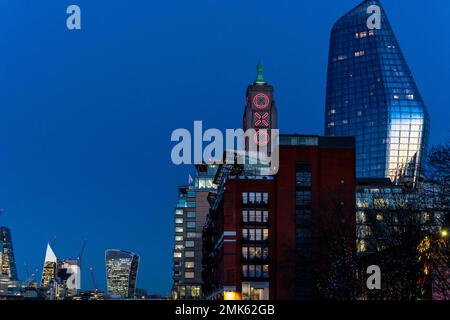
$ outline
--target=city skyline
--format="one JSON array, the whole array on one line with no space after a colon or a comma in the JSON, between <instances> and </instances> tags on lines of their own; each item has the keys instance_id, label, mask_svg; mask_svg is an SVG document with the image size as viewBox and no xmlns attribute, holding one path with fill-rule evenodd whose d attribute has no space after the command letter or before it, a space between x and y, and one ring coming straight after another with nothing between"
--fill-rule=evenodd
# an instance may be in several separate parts
<instances>
[{"instance_id":1,"label":"city skyline","mask_svg":"<svg viewBox=\"0 0 450 320\"><path fill-rule=\"evenodd\" d=\"M338 2L275 4L268 2L231 3L224 7L220 5L178 3L175 11L168 3L155 5L142 2L132 8L124 8L113 3L105 13L102 4L82 3L87 25L79 35L67 34L57 17L58 5L40 3L24 8L12 3L0 5L4 26L16 26L15 32L3 32L12 50L0 54L5 63L0 96L0 207L5 211L0 216L0 225L11 229L19 279L25 278L24 263L31 269L41 268L46 244L56 237L54 249L63 257L76 256L84 238L88 240L83 266L93 265L101 289L105 290L104 251L108 248L120 248L138 253L141 259L137 287L169 296L171 286L173 231L173 207L177 189L195 168L187 166L176 167L170 161L170 132L177 128L190 128L194 120L203 120L210 128L239 128L245 99L243 89L254 77L254 66L260 59L265 68L265 76L276 89L277 107L283 110L278 120L281 132L323 133L329 33L334 22L361 1ZM450 52L450 45L440 39L449 39L450 31L445 26L445 9L450 7L446 1L437 1L424 9L422 1L410 1L408 6L381 0L429 110L432 123L430 146L447 142L449 110L444 108L446 84L450 81L449 63L445 58ZM82 288L90 289L90 279L85 271ZM111 25L106 22L120 14L124 19ZM256 24L269 26L263 33L258 32ZM192 23L192 16L199 19L182 31L179 26ZM127 229L123 235L117 231L125 225ZM206 13L220 11L214 18ZM329 11L319 10L324 4L329 7ZM203 30L203 24L210 24L210 30ZM411 25L412 16L420 22ZM23 18L12 22L12 15ZM313 14L321 14L321 23ZM248 21L248 15L255 17L255 21Z\"/></svg>"}]
</instances>

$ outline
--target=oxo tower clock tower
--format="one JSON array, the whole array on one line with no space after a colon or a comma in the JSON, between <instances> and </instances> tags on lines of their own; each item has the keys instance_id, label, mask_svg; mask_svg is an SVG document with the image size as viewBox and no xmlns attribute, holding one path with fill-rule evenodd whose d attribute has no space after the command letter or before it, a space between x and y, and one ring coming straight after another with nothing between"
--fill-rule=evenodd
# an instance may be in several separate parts
<instances>
[{"instance_id":1,"label":"oxo tower clock tower","mask_svg":"<svg viewBox=\"0 0 450 320\"><path fill-rule=\"evenodd\" d=\"M257 64L257 77L253 84L248 86L246 94L246 103L243 121L243 127L244 131L251 128L255 129L256 132L253 137L253 142L258 146L267 146L267 149L270 153L270 141L271 137L270 133L270 129L278 129L277 124L277 112L274 99L274 91L273 87L265 82L263 75L263 69L261 64Z\"/></svg>"}]
</instances>

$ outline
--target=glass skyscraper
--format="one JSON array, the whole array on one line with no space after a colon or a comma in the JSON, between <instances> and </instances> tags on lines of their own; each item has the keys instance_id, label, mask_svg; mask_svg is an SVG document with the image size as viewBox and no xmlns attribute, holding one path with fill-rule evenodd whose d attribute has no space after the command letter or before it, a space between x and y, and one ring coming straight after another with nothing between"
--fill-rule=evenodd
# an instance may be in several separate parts
<instances>
[{"instance_id":1,"label":"glass skyscraper","mask_svg":"<svg viewBox=\"0 0 450 320\"><path fill-rule=\"evenodd\" d=\"M389 177L393 182L416 185L426 153L429 127L429 120L425 105L391 27L385 12L378 0L366 0L336 22L331 32L326 99L325 134L333 136L352 136L356 138L357 163L356 172L358 178L378 178ZM374 22L380 21L378 27Z\"/></svg>"},{"instance_id":2,"label":"glass skyscraper","mask_svg":"<svg viewBox=\"0 0 450 320\"><path fill-rule=\"evenodd\" d=\"M122 299L133 298L135 294L139 260L139 256L131 252L120 250L110 249L105 252L107 283L107 295L112 298Z\"/></svg>"},{"instance_id":3,"label":"glass skyscraper","mask_svg":"<svg viewBox=\"0 0 450 320\"><path fill-rule=\"evenodd\" d=\"M18 280L17 276L17 272L13 248L12 244L11 233L9 229L5 227L0 227L0 246L1 250L0 255L0 274L8 276L10 280L14 281Z\"/></svg>"}]
</instances>

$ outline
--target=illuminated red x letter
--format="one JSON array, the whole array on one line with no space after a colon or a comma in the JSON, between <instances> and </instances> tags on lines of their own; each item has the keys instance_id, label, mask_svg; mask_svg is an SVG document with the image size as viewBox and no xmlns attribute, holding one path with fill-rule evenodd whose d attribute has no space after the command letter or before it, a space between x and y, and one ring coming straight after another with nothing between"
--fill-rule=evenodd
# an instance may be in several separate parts
<instances>
[{"instance_id":1,"label":"illuminated red x letter","mask_svg":"<svg viewBox=\"0 0 450 320\"><path fill-rule=\"evenodd\" d=\"M258 126L262 123L263 126L268 127L269 125L268 121L266 120L269 116L269 115L268 111L261 115L260 113L256 112L254 114L256 118L257 119L259 119L255 122L255 126Z\"/></svg>"}]
</instances>

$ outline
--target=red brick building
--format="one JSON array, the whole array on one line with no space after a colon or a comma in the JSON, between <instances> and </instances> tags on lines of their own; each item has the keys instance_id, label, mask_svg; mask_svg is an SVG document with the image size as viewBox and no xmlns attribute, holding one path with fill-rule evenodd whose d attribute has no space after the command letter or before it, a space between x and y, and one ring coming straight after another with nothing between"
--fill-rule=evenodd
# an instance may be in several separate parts
<instances>
[{"instance_id":1,"label":"red brick building","mask_svg":"<svg viewBox=\"0 0 450 320\"><path fill-rule=\"evenodd\" d=\"M350 248L355 248L355 151L353 138L291 135L280 135L279 172L274 176L253 176L242 167L227 165L220 166L214 181L219 186L218 193L210 195L211 208L203 233L203 291L207 299L309 299L317 297L316 284L322 274L326 282L329 275L330 242L339 239L333 236L345 234L339 241L348 242Z\"/></svg>"}]
</instances>

